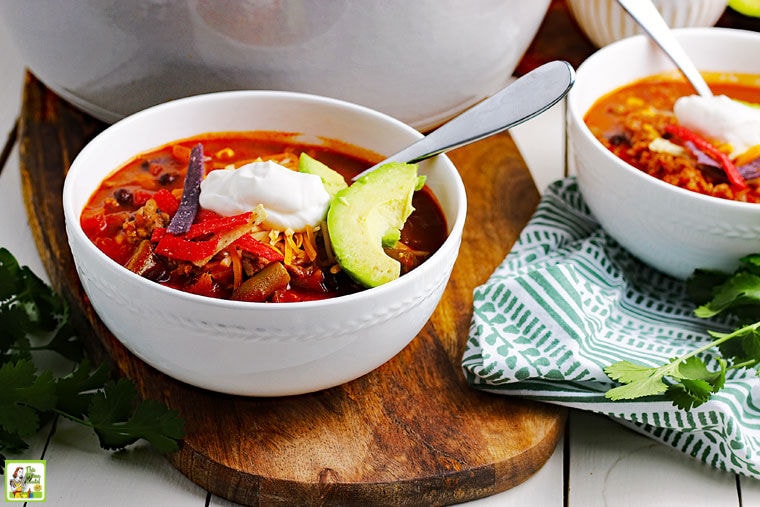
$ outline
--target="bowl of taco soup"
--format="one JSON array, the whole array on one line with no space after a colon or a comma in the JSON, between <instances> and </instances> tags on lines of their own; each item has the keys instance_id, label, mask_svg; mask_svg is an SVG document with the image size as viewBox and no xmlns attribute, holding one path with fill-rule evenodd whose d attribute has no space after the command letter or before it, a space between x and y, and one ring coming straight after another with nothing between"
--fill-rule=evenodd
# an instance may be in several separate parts
<instances>
[{"instance_id":1,"label":"bowl of taco soup","mask_svg":"<svg viewBox=\"0 0 760 507\"><path fill-rule=\"evenodd\" d=\"M421 135L405 124L365 107L329 98L291 92L241 91L214 93L177 100L136 113L107 128L80 152L67 175L63 197L67 232L80 279L98 315L118 339L137 357L175 379L206 389L233 394L259 396L293 395L328 388L357 378L389 360L413 339L433 313L445 288L459 248L466 209L465 191L455 167L443 156L412 166L404 164L382 168L354 182L352 177Z\"/></svg>"},{"instance_id":2,"label":"bowl of taco soup","mask_svg":"<svg viewBox=\"0 0 760 507\"><path fill-rule=\"evenodd\" d=\"M714 97L698 97L663 54L645 35L630 37L599 50L579 67L574 88L569 94L567 119L570 171L576 175L584 200L605 230L634 255L668 275L684 280L696 269L732 270L743 255L760 251L760 160L760 62L750 56L760 49L760 33L718 28L683 28L674 32L712 89Z\"/></svg>"}]
</instances>

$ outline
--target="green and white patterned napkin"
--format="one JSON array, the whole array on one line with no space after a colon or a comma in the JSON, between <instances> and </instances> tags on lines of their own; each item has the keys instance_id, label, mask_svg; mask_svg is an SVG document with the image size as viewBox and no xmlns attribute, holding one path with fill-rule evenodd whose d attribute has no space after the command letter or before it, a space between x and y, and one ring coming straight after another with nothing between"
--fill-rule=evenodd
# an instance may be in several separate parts
<instances>
[{"instance_id":1,"label":"green and white patterned napkin","mask_svg":"<svg viewBox=\"0 0 760 507\"><path fill-rule=\"evenodd\" d=\"M666 276L636 259L605 233L586 207L573 177L554 182L545 193L535 213L507 257L486 282L475 290L473 318L462 365L469 384L476 388L497 393L514 395L604 414L632 428L720 469L760 478L760 381L754 371L729 371L724 389L702 405L683 412L669 401L658 397L629 401L609 401L603 393L615 384L604 372L603 367L624 359L654 367L712 340L705 330L729 331L730 325L723 319L704 320L693 316L694 305L685 296L685 283ZM714 368L714 359L706 357L709 367Z\"/></svg>"}]
</instances>

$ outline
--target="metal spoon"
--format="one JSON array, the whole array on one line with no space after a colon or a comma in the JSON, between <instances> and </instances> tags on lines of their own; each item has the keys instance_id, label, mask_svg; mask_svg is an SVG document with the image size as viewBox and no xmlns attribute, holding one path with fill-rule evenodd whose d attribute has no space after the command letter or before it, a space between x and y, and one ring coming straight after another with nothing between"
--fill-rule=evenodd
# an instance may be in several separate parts
<instances>
[{"instance_id":1,"label":"metal spoon","mask_svg":"<svg viewBox=\"0 0 760 507\"><path fill-rule=\"evenodd\" d=\"M554 61L543 65L517 79L500 91L470 108L419 140L356 176L354 180L389 162L400 162L415 163L506 130L540 114L555 104L565 96L574 83L574 72L569 63L562 61Z\"/></svg>"},{"instance_id":2,"label":"metal spoon","mask_svg":"<svg viewBox=\"0 0 760 507\"><path fill-rule=\"evenodd\" d=\"M618 4L630 15L675 64L694 88L700 96L711 97L712 92L694 64L682 47L653 3L649 0L617 0Z\"/></svg>"}]
</instances>

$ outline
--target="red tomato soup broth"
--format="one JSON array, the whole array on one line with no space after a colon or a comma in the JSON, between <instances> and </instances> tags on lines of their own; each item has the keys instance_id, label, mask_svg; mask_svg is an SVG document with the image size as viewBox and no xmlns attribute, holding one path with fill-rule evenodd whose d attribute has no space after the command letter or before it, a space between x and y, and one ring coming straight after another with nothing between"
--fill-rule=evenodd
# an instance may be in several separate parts
<instances>
[{"instance_id":1,"label":"red tomato soup broth","mask_svg":"<svg viewBox=\"0 0 760 507\"><path fill-rule=\"evenodd\" d=\"M325 223L299 231L256 230L216 252L205 262L171 259L156 253L156 245L180 203L192 146L202 143L205 173L233 165L237 167L259 160L270 160L297 171L300 153L305 153L340 173L349 184L355 175L380 160L379 156L361 148L337 141L323 140L323 146L296 143L294 134L258 131L210 133L177 141L136 156L105 178L93 194L81 213L81 225L85 234L102 252L121 265L152 281L178 290L215 298L268 302L292 302L331 298L364 290L342 271L332 257ZM413 197L414 212L410 215L401 231L400 241L392 248L386 248L386 253L400 262L402 274L412 270L438 249L447 237L447 224L437 199L425 185ZM215 232L203 232L205 225L231 230L236 227L232 220L202 208L196 214L194 226L199 228L198 245L208 243ZM246 282L256 276L275 280L265 295L240 291Z\"/></svg>"},{"instance_id":2,"label":"red tomato soup broth","mask_svg":"<svg viewBox=\"0 0 760 507\"><path fill-rule=\"evenodd\" d=\"M674 105L678 99L695 93L689 84L670 73L646 77L615 90L599 99L587 112L584 119L594 136L620 159L649 174L668 183L693 191L721 198L755 203L760 202L760 178L752 171L747 171L746 188L740 188L733 184L717 162L713 163L696 155L694 149L685 149L681 152L668 149L662 150L654 149L652 142L658 138L670 141L682 147L687 143L670 132L678 122L673 111ZM725 95L731 98L760 105L760 76L740 74L703 73L715 95ZM718 151L728 156L732 147L718 139L705 139ZM733 165L739 166L748 160L732 160Z\"/></svg>"}]
</instances>

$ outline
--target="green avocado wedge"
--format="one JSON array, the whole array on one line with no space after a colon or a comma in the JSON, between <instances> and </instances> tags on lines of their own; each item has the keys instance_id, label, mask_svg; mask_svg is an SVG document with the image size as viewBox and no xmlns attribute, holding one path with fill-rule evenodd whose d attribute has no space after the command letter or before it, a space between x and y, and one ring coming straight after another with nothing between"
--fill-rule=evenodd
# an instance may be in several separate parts
<instances>
[{"instance_id":1,"label":"green avocado wedge","mask_svg":"<svg viewBox=\"0 0 760 507\"><path fill-rule=\"evenodd\" d=\"M342 175L325 164L315 159L304 152L302 152L299 158L299 172L317 175L321 178L325 189L331 198L339 191L348 187L346 182Z\"/></svg>"},{"instance_id":2,"label":"green avocado wedge","mask_svg":"<svg viewBox=\"0 0 760 507\"><path fill-rule=\"evenodd\" d=\"M327 214L327 227L333 251L342 270L363 286L374 287L394 280L400 276L400 263L386 254L383 249L383 244L393 237L398 238L406 220L413 210L412 196L421 183L416 164L388 163L365 175L346 188L336 193Z\"/></svg>"}]
</instances>

